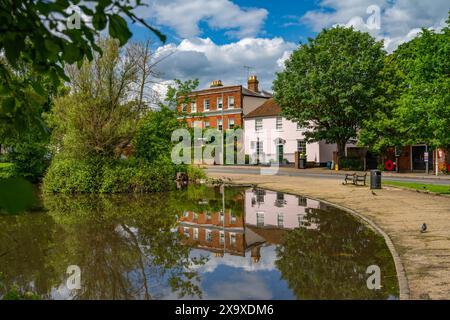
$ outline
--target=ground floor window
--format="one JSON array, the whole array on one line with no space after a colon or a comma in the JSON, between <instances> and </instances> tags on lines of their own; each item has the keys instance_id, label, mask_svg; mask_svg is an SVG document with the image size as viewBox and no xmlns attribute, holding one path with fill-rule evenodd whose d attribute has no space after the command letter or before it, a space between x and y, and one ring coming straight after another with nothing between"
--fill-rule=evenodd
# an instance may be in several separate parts
<instances>
[{"instance_id":1,"label":"ground floor window","mask_svg":"<svg viewBox=\"0 0 450 320\"><path fill-rule=\"evenodd\" d=\"M302 154L302 153L306 154L306 141L304 140L297 140L297 151Z\"/></svg>"},{"instance_id":2,"label":"ground floor window","mask_svg":"<svg viewBox=\"0 0 450 320\"><path fill-rule=\"evenodd\" d=\"M229 129L233 129L235 125L235 123L234 119L229 119L228 122L228 127Z\"/></svg>"}]
</instances>

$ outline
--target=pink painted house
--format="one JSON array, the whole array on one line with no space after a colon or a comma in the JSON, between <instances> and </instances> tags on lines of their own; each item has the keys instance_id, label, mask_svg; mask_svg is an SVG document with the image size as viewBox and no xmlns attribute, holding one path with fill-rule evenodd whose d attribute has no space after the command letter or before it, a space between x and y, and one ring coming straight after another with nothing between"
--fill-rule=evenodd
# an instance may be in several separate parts
<instances>
[{"instance_id":1,"label":"pink painted house","mask_svg":"<svg viewBox=\"0 0 450 320\"><path fill-rule=\"evenodd\" d=\"M308 162L313 162L318 165L322 165L329 161L333 161L333 152L338 150L336 144L329 144L324 141L310 143L306 143L304 135L305 130L295 123L281 116L281 109L273 99L269 99L263 104L248 114L244 116L245 144L245 153L249 155L252 163L288 162L295 163L295 151L306 154Z\"/></svg>"}]
</instances>

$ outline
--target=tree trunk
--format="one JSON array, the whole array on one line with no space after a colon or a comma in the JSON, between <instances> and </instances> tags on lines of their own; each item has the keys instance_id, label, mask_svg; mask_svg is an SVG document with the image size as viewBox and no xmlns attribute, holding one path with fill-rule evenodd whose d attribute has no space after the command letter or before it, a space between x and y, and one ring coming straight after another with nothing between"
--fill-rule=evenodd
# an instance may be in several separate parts
<instances>
[{"instance_id":1,"label":"tree trunk","mask_svg":"<svg viewBox=\"0 0 450 320\"><path fill-rule=\"evenodd\" d=\"M342 158L345 157L345 153L346 141L337 141L338 153L338 158Z\"/></svg>"}]
</instances>

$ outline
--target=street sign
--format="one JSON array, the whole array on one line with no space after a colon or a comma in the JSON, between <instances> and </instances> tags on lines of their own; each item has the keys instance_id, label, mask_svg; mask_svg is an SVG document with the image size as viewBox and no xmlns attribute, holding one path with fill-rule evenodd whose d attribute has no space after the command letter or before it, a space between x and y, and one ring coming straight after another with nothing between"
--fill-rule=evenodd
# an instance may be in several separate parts
<instances>
[{"instance_id":1,"label":"street sign","mask_svg":"<svg viewBox=\"0 0 450 320\"><path fill-rule=\"evenodd\" d=\"M424 152L424 162L428 162L429 160L429 153L428 152Z\"/></svg>"}]
</instances>

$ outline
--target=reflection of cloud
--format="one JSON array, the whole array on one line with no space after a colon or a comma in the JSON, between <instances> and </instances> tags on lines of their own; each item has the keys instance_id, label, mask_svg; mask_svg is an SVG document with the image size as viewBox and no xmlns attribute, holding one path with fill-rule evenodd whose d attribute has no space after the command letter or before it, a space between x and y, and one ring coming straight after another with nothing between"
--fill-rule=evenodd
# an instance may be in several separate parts
<instances>
[{"instance_id":1,"label":"reflection of cloud","mask_svg":"<svg viewBox=\"0 0 450 320\"><path fill-rule=\"evenodd\" d=\"M271 271L276 270L275 262L276 258L275 246L269 246L265 247L262 247L260 252L262 257L258 263L254 263L251 258L248 251L245 257L237 256L226 254L223 258L215 257L213 253L211 253L197 249L191 252L196 256L202 255L205 256L209 256L209 261L205 264L201 266L197 266L196 271L203 273L210 273L214 272L217 267L222 265L235 268L241 269L245 271Z\"/></svg>"},{"instance_id":2,"label":"reflection of cloud","mask_svg":"<svg viewBox=\"0 0 450 320\"><path fill-rule=\"evenodd\" d=\"M241 273L231 283L226 280L223 282L217 282L212 285L210 290L204 298L209 299L243 300L250 299L268 300L273 298L272 293L266 282L260 275L252 273Z\"/></svg>"}]
</instances>

